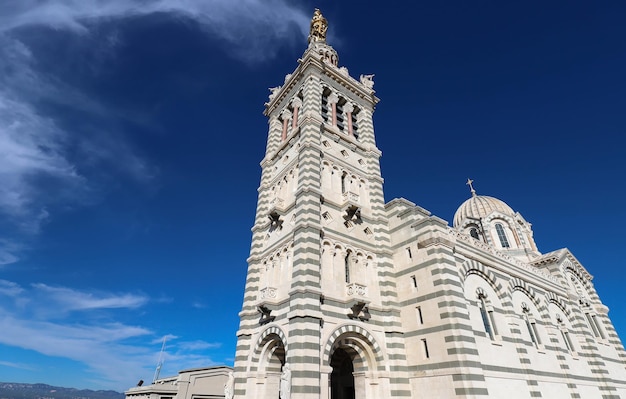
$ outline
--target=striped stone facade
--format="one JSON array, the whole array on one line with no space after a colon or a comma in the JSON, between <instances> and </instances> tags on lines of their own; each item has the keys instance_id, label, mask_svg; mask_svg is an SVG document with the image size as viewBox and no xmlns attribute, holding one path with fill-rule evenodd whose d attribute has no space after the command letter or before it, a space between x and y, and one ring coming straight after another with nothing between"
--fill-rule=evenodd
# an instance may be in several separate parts
<instances>
[{"instance_id":1,"label":"striped stone facade","mask_svg":"<svg viewBox=\"0 0 626 399\"><path fill-rule=\"evenodd\" d=\"M269 118L269 132L260 185L235 358L235 398L278 398L285 364L290 364L290 396L283 392L283 398L505 398L626 398L626 353L591 280L591 276L567 249L540 255L535 246L529 224L518 214L509 214L507 205L477 219L467 216L454 227L420 207L402 198L385 203L372 117L377 102L370 76L355 80L344 67L339 67L337 53L323 41L311 41L294 72L286 76L283 85L273 89L264 114ZM512 247L498 247L498 233L510 238ZM480 237L469 229L481 227Z\"/></svg>"}]
</instances>

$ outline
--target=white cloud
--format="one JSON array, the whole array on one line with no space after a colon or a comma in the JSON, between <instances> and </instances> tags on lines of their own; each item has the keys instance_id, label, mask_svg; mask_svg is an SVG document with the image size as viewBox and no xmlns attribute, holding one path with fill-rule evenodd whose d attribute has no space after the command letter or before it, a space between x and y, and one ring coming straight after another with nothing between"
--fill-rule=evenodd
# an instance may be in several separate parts
<instances>
[{"instance_id":1,"label":"white cloud","mask_svg":"<svg viewBox=\"0 0 626 399\"><path fill-rule=\"evenodd\" d=\"M65 157L63 148L66 138L65 132L58 128L53 120L42 116L29 101L23 98L31 93L43 91L44 82L31 70L32 55L21 42L0 36L0 57L8 61L9 71L0 75L0 140L0 179L4 182L0 187L0 210L15 216L22 216L32 213L33 195L36 190L35 177L43 175L52 178L67 181L75 180L79 178L74 167Z\"/></svg>"},{"instance_id":2,"label":"white cloud","mask_svg":"<svg viewBox=\"0 0 626 399\"><path fill-rule=\"evenodd\" d=\"M0 239L0 266L17 262L30 237L39 233L42 225L51 217L49 207L56 205L73 205L79 203L91 203L88 198L97 182L81 172L69 155L70 147L79 148L82 162L99 165L104 169L112 169L137 181L150 180L155 174L155 168L137 154L120 134L115 135L104 131L99 135L90 136L62 128L55 116L43 114L37 106L42 100L79 111L86 115L104 118L114 113L76 89L50 75L36 70L37 58L25 44L9 35L0 33L0 59L6 62L0 70L0 182L0 219L6 227L13 227L12 240Z\"/></svg>"},{"instance_id":3,"label":"white cloud","mask_svg":"<svg viewBox=\"0 0 626 399\"><path fill-rule=\"evenodd\" d=\"M27 370L34 370L36 369L32 366L27 364L19 363L4 361L0 361L0 365L7 367L18 369Z\"/></svg>"},{"instance_id":4,"label":"white cloud","mask_svg":"<svg viewBox=\"0 0 626 399\"><path fill-rule=\"evenodd\" d=\"M3 295L7 296L14 297L20 294L24 291L22 287L17 284L17 283L5 280L0 280L0 294Z\"/></svg>"},{"instance_id":5,"label":"white cloud","mask_svg":"<svg viewBox=\"0 0 626 399\"><path fill-rule=\"evenodd\" d=\"M213 343L200 340L196 340L194 341L182 342L177 346L179 350L184 351L195 351L199 350L212 349L221 347L221 343Z\"/></svg>"},{"instance_id":6,"label":"white cloud","mask_svg":"<svg viewBox=\"0 0 626 399\"><path fill-rule=\"evenodd\" d=\"M53 205L60 203L73 205L91 190L91 179L70 156L70 145L95 164L124 164L128 175L137 180L153 178L156 169L137 153L121 134L112 140L104 129L97 137L86 140L77 131L67 130L59 116L39 108L42 101L64 106L88 115L124 117L101 102L39 67L39 56L19 33L39 26L72 32L85 40L99 23L158 14L170 15L182 23L195 23L206 35L223 40L225 52L247 62L261 61L272 57L282 43L306 36L310 13L299 10L288 0L22 0L0 3L0 177L0 223L9 221L21 235L36 235L45 221L54 217ZM84 364L101 384L116 389L126 389L140 376L152 371L160 348L151 329L117 321L114 312L139 309L151 302L147 296L129 293L88 292L40 283L22 287L10 281L0 280L0 344L36 351L42 354L70 359ZM166 351L166 370L173 372L184 368L216 364L204 353L220 344L201 341L187 341L171 335ZM17 234L10 239L0 239L0 265L17 262L26 245ZM122 39L116 31L106 37L106 51L114 51ZM29 367L18 363L2 361L8 367Z\"/></svg>"},{"instance_id":7,"label":"white cloud","mask_svg":"<svg viewBox=\"0 0 626 399\"><path fill-rule=\"evenodd\" d=\"M151 329L136 325L130 325L116 321L112 310L128 309L133 310L148 304L148 297L133 294L100 292L93 294L65 287L51 287L44 284L32 284L30 288L24 288L12 281L0 280L0 324L2 328L0 344L35 351L44 355L70 359L83 364L92 374L94 383L100 386L120 390L127 389L139 378L151 377L157 361L163 337L157 338ZM171 334L166 336L165 365L164 372L174 373L183 368L216 364L204 353L221 345L202 341L185 341ZM65 310L96 310L109 311L108 321L103 323L90 312L81 312L79 320L73 317L60 318ZM1 365L14 368L33 369L29 365L5 361Z\"/></svg>"},{"instance_id":8,"label":"white cloud","mask_svg":"<svg viewBox=\"0 0 626 399\"><path fill-rule=\"evenodd\" d=\"M17 318L0 311L0 325L4 325L3 332L0 336L0 343L35 351L45 355L71 359L83 363L95 374L101 379L117 386L130 383L126 378L127 374L120 375L119 370L124 370L130 373L143 373L142 368L147 364L151 363L151 351L147 348L137 347L121 342L125 339L147 335L151 332L145 328L115 324L103 326L73 325L64 325L57 323Z\"/></svg>"},{"instance_id":9,"label":"white cloud","mask_svg":"<svg viewBox=\"0 0 626 399\"><path fill-rule=\"evenodd\" d=\"M17 255L22 249L22 245L11 240L4 239L0 239L0 266L6 265L17 262L19 259Z\"/></svg>"},{"instance_id":10,"label":"white cloud","mask_svg":"<svg viewBox=\"0 0 626 399\"><path fill-rule=\"evenodd\" d=\"M226 40L231 50L244 59L253 60L273 55L277 43L291 38L295 32L306 37L311 11L305 12L294 6L292 2L284 0L109 0L23 0L0 6L0 29L8 31L27 26L46 26L54 28L73 31L79 34L86 34L93 25L99 22L158 13L165 13L197 23L210 34Z\"/></svg>"},{"instance_id":11,"label":"white cloud","mask_svg":"<svg viewBox=\"0 0 626 399\"><path fill-rule=\"evenodd\" d=\"M60 309L68 311L125 308L132 309L140 307L146 304L149 300L146 296L131 294L116 294L106 293L96 294L89 292L83 292L65 287L52 287L45 284L38 283L31 285L41 294L45 295L48 301L53 301L58 305Z\"/></svg>"},{"instance_id":12,"label":"white cloud","mask_svg":"<svg viewBox=\"0 0 626 399\"><path fill-rule=\"evenodd\" d=\"M18 347L38 352L44 355L70 359L84 364L101 386L119 390L127 389L140 377L150 376L157 361L157 355L161 347L129 343L125 341L151 337L154 332L143 327L114 323L99 326L35 320L15 317L0 310L0 325L4 326L0 339L0 344ZM191 343L170 344L165 351L165 372L174 373L181 369L192 367L208 366L216 364L201 352L219 347L219 345L195 341ZM118 370L125 370L121 374Z\"/></svg>"},{"instance_id":13,"label":"white cloud","mask_svg":"<svg viewBox=\"0 0 626 399\"><path fill-rule=\"evenodd\" d=\"M171 334L167 334L167 335L158 338L151 341L152 344L156 344L163 345L163 340L167 341L166 342L166 343L179 338L180 337Z\"/></svg>"},{"instance_id":14,"label":"white cloud","mask_svg":"<svg viewBox=\"0 0 626 399\"><path fill-rule=\"evenodd\" d=\"M0 182L0 215L6 220L6 224L11 225L18 229L18 233L30 235L39 233L40 225L50 217L46 206L54 202L53 197L61 198L61 193L49 187L61 187L74 193L84 185L84 178L78 174L75 167L66 157L65 146L68 140L68 134L57 126L56 122L51 118L43 116L35 107L34 101L46 93L53 91L50 85L31 68L35 61L32 52L21 42L0 34L0 59L6 61L4 67L0 73ZM15 239L0 241L0 265L16 262L24 245ZM45 183L49 190L42 190Z\"/></svg>"},{"instance_id":15,"label":"white cloud","mask_svg":"<svg viewBox=\"0 0 626 399\"><path fill-rule=\"evenodd\" d=\"M82 163L103 165L124 174L137 181L151 180L159 170L147 160L139 156L122 134L111 134L105 129L87 138L84 132L68 131L56 115L42 112L38 103L45 101L108 120L128 118L65 82L38 67L38 56L16 32L44 27L76 33L78 39L93 40L89 36L100 23L159 14L169 16L181 22L194 24L210 37L222 39L226 53L249 63L271 58L283 42L306 36L310 14L299 9L292 2L285 0L23 0L16 2L0 2L0 59L3 63L0 73L0 194L0 216L17 229L18 235L9 246L8 241L0 242L0 265L18 262L21 251L27 247L19 235L37 235L43 223L54 216L50 214L53 205L63 204L91 203L86 197L93 194L94 182L69 156L71 144L81 152ZM122 39L115 28L101 40L100 47L102 54L114 52ZM48 189L43 189L42 179Z\"/></svg>"},{"instance_id":16,"label":"white cloud","mask_svg":"<svg viewBox=\"0 0 626 399\"><path fill-rule=\"evenodd\" d=\"M0 303L0 323L3 327L0 336L0 344L31 350L45 355L66 358L83 363L103 383L117 388L132 383L126 379L127 374L120 375L119 370L128 370L136 375L142 375L144 366L152 363L153 347L130 344L134 339L152 335L152 331L144 327L128 325L113 320L102 324L90 319L90 313L84 313L80 319L58 319L63 310L85 310L126 308L134 309L147 303L149 298L125 293L120 294L108 293L92 294L64 287L51 287L41 284L33 284L29 290L11 281L0 280L0 293L6 296ZM28 366L16 364L7 365L13 367L28 368Z\"/></svg>"}]
</instances>

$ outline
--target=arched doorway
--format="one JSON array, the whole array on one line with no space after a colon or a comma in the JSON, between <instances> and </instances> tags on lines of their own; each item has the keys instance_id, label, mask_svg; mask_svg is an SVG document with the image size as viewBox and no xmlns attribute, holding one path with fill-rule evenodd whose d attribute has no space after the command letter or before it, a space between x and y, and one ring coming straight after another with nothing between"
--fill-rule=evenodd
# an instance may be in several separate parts
<instances>
[{"instance_id":1,"label":"arched doorway","mask_svg":"<svg viewBox=\"0 0 626 399\"><path fill-rule=\"evenodd\" d=\"M322 368L322 372L325 377L322 381L322 392L328 392L324 397L331 399L373 399L389 397L387 380L380 382L378 372L385 370L386 372L384 349L380 347L370 332L362 326L353 324L347 324L339 327L330 334L324 349L325 367Z\"/></svg>"},{"instance_id":2,"label":"arched doorway","mask_svg":"<svg viewBox=\"0 0 626 399\"><path fill-rule=\"evenodd\" d=\"M331 388L331 399L355 399L354 365L353 364L352 357L346 351L341 348L337 348L333 354L330 363L332 370L330 382Z\"/></svg>"},{"instance_id":3,"label":"arched doorway","mask_svg":"<svg viewBox=\"0 0 626 399\"><path fill-rule=\"evenodd\" d=\"M279 399L280 379L283 366L285 364L286 356L284 333L277 326L271 326L262 333L257 342L248 370L249 373L256 368L256 378L248 379L247 382L246 397L253 397L259 399Z\"/></svg>"},{"instance_id":4,"label":"arched doorway","mask_svg":"<svg viewBox=\"0 0 626 399\"><path fill-rule=\"evenodd\" d=\"M259 372L263 375L265 380L262 395L258 395L257 398L278 399L279 397L280 385L280 378L283 366L285 363L285 350L279 337L275 334L271 334L267 337L268 341L264 348L259 366Z\"/></svg>"}]
</instances>

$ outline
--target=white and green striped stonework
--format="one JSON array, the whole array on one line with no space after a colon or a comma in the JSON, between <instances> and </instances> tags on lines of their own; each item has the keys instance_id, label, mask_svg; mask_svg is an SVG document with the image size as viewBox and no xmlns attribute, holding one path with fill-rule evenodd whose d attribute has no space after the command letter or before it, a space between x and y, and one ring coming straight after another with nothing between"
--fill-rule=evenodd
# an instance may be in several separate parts
<instances>
[{"instance_id":1,"label":"white and green striped stonework","mask_svg":"<svg viewBox=\"0 0 626 399\"><path fill-rule=\"evenodd\" d=\"M370 75L354 79L340 63L336 51L317 35L310 42L296 69L272 93L264 111L270 123L260 185L235 358L235 398L301 399L312 398L352 399L389 398L626 398L626 353L586 270L566 248L542 255L536 248L530 224L501 200L475 194L458 209L453 226L404 198L385 202L372 117L377 101ZM288 363L291 376L280 379Z\"/></svg>"}]
</instances>

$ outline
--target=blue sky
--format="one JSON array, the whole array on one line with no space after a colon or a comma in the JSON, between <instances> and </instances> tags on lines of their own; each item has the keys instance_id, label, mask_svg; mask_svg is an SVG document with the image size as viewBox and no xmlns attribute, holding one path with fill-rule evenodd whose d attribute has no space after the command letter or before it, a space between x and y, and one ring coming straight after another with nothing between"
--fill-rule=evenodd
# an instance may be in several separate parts
<instances>
[{"instance_id":1,"label":"blue sky","mask_svg":"<svg viewBox=\"0 0 626 399\"><path fill-rule=\"evenodd\" d=\"M626 4L619 2L430 2L360 2L264 0L21 0L0 2L0 380L43 383L84 388L125 390L141 379L151 381L165 335L168 339L162 375L175 374L179 369L218 364L232 364L258 187L268 124L262 112L269 88L279 85L305 49L308 24L315 6L329 19L329 40L352 75L373 73L380 102L374 118L387 200L403 196L450 222L457 207L470 196L465 181L470 176L478 193L501 198L533 224L536 242L543 253L567 246L589 271L621 337L626 336L626 311L621 305L624 283L625 214L626 54Z\"/></svg>"}]
</instances>

